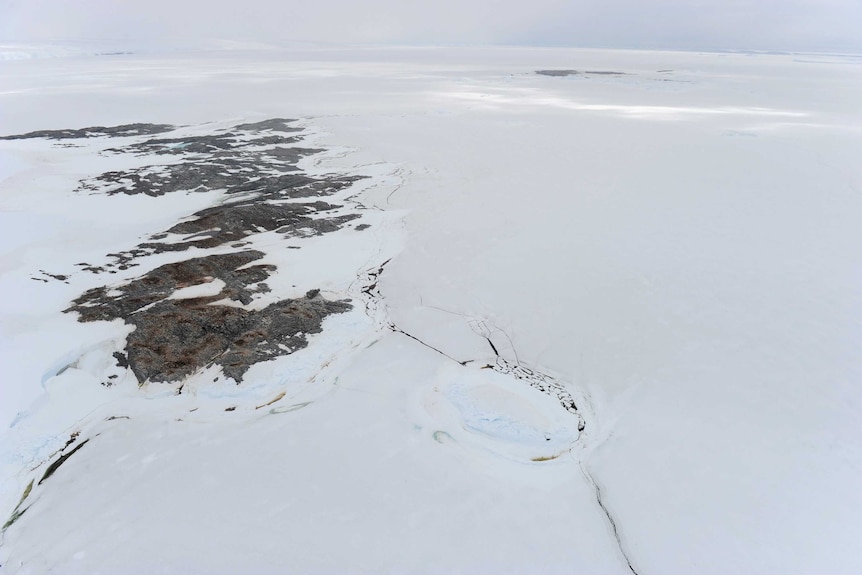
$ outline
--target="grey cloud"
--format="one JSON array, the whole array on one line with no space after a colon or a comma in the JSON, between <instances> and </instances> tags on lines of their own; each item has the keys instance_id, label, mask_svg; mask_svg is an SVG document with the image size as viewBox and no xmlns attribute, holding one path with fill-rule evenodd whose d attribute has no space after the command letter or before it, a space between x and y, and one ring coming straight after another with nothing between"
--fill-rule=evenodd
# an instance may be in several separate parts
<instances>
[{"instance_id":1,"label":"grey cloud","mask_svg":"<svg viewBox=\"0 0 862 575\"><path fill-rule=\"evenodd\" d=\"M648 0L585 0L570 2L559 0L508 1L480 0L440 0L433 2L382 0L355 2L344 0L171 0L127 1L105 0L0 0L0 41L45 40L114 40L142 42L191 42L220 39L261 41L271 43L295 42L411 44L514 44L686 49L862 50L857 26L862 20L862 3L857 0Z\"/></svg>"}]
</instances>

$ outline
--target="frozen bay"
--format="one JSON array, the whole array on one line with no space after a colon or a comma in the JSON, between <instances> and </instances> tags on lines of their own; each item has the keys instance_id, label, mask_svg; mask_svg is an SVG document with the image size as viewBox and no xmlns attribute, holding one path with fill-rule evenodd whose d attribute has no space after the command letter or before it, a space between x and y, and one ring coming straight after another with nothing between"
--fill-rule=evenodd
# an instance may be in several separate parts
<instances>
[{"instance_id":1,"label":"frozen bay","mask_svg":"<svg viewBox=\"0 0 862 575\"><path fill-rule=\"evenodd\" d=\"M29 482L40 477L74 431L90 441L25 498L26 512L3 533L3 570L11 573L172 572L572 572L636 573L852 573L862 566L854 549L862 528L860 409L860 182L862 68L857 57L816 55L708 54L499 48L257 51L44 58L0 62L0 135L145 122L174 125L195 134L273 118L297 118L306 145L323 150L300 164L307 173L366 177L352 191L371 227L352 236L332 234L290 250L264 237L253 242L281 270L272 297L295 298L312 289L354 301L354 311L329 317L305 350L250 369L242 385L212 384L213 371L192 376L185 396L170 386L100 385L130 330L119 322L82 324L62 311L87 289L140 276L147 268L124 270L118 278L75 273L74 265L126 249L223 199L221 191L151 197L74 193L78 180L152 161L148 158L96 156L97 139L66 148L44 140L0 141L0 213L3 238L0 271L4 423L14 423L3 438L3 513L11 513ZM524 379L483 367L499 360L546 375L571 393L585 425ZM383 309L366 310L361 289L374 283ZM68 284L39 274L69 275ZM366 276L388 260L378 278Z\"/></svg>"}]
</instances>

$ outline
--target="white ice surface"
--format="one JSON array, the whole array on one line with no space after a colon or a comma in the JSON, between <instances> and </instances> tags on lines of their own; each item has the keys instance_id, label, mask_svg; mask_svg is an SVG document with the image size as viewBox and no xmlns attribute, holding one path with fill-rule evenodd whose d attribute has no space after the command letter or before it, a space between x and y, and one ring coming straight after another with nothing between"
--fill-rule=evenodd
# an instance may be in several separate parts
<instances>
[{"instance_id":1,"label":"white ice surface","mask_svg":"<svg viewBox=\"0 0 862 575\"><path fill-rule=\"evenodd\" d=\"M391 222L356 234L356 253L338 253L327 267L296 260L297 277L281 276L276 294L290 297L321 281L342 294L367 261L393 256L380 286L391 321L459 360L477 360L463 367L401 335L380 332L361 310L330 318L322 336L297 355L252 368L247 387L209 386L203 373L189 398L124 382L106 391L97 384L127 329L119 325L77 324L59 311L104 277L73 276L69 285L28 279L100 259L218 199L215 194L150 199L72 195L75 178L109 169L107 161L37 142L0 142L2 409L5 422L26 411L3 441L3 513L13 508L35 467L79 428L96 436L31 495L32 507L5 533L1 553L9 573L163 572L168 573L302 572L627 573L627 568L586 474L598 485L628 557L639 574L707 573L841 574L862 572L861 410L862 260L859 214L862 207L862 64L855 58L509 49L442 50L318 51L0 62L0 125L3 133L144 121L192 124L300 116L320 145L338 148L315 169L376 170L380 184L361 193L363 203L398 210L365 215ZM587 429L571 450L572 425L548 397L479 367L494 356L472 327L478 320L493 331L504 355L566 381L586 411ZM628 76L542 78L533 69L623 70Z\"/></svg>"}]
</instances>

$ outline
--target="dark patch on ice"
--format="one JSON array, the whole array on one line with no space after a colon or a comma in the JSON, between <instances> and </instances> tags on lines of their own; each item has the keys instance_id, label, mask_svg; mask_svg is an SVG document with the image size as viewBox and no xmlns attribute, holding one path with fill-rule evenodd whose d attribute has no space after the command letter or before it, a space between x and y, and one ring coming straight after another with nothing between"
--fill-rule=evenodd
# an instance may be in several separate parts
<instances>
[{"instance_id":1,"label":"dark patch on ice","mask_svg":"<svg viewBox=\"0 0 862 575\"><path fill-rule=\"evenodd\" d=\"M34 480L31 480L28 484L19 500L19 501L9 518L2 528L2 532L4 532L16 522L26 512L28 508L21 508L29 496L33 488Z\"/></svg>"},{"instance_id":2,"label":"dark patch on ice","mask_svg":"<svg viewBox=\"0 0 862 575\"><path fill-rule=\"evenodd\" d=\"M74 265L81 267L82 271L87 271L96 274L101 273L106 271L104 267L100 266L95 266L82 262Z\"/></svg>"},{"instance_id":3,"label":"dark patch on ice","mask_svg":"<svg viewBox=\"0 0 862 575\"><path fill-rule=\"evenodd\" d=\"M46 480L52 476L59 468L64 463L74 454L90 441L86 439L69 452L60 456L58 459L48 466L43 476L40 480L37 485L41 485Z\"/></svg>"},{"instance_id":4,"label":"dark patch on ice","mask_svg":"<svg viewBox=\"0 0 862 575\"><path fill-rule=\"evenodd\" d=\"M76 139L99 137L122 137L158 134L171 131L175 129L173 125L159 124L137 123L111 127L97 126L80 129L48 130L40 130L16 135L0 136L0 140L46 139L53 140Z\"/></svg>"},{"instance_id":5,"label":"dark patch on ice","mask_svg":"<svg viewBox=\"0 0 862 575\"><path fill-rule=\"evenodd\" d=\"M274 119L261 122L238 125L234 129L222 133L194 136L186 136L171 138L152 139L132 144L122 148L113 148L105 151L111 153L162 154L213 153L247 147L250 142L256 146L288 145L298 143L301 138L293 136L288 137L271 132L291 133L302 132L301 128L290 126L292 120ZM278 155L293 151L285 148L278 148ZM261 131L270 133L261 135Z\"/></svg>"},{"instance_id":6,"label":"dark patch on ice","mask_svg":"<svg viewBox=\"0 0 862 575\"><path fill-rule=\"evenodd\" d=\"M81 269L95 273L128 269L137 265L140 258L157 253L183 251L193 248L204 249L227 245L242 247L246 238L257 233L274 231L286 237L305 237L333 232L360 216L353 212L343 213L345 206L320 201L306 202L284 201L330 196L348 187L361 178L340 176L312 177L302 173L297 165L300 159L321 150L295 147L280 147L283 137L272 132L298 131L289 124L290 120L276 119L237 126L222 134L169 139L153 139L110 150L115 153L173 153L174 149L193 150L197 152L182 156L179 163L147 166L133 170L107 172L83 182L80 189L109 194L143 194L156 197L175 192L204 192L219 189L240 199L202 210L165 231L151 235L151 239L129 250L108 255L115 261L101 266L80 263ZM169 148L179 142L187 144L180 148Z\"/></svg>"},{"instance_id":7,"label":"dark patch on ice","mask_svg":"<svg viewBox=\"0 0 862 575\"><path fill-rule=\"evenodd\" d=\"M371 226L367 224L360 224L354 227L354 229L357 231L362 231L369 228Z\"/></svg>"},{"instance_id":8,"label":"dark patch on ice","mask_svg":"<svg viewBox=\"0 0 862 575\"><path fill-rule=\"evenodd\" d=\"M235 127L236 130L257 131L261 131L266 130L282 132L297 132L302 131L302 128L289 125L296 120L276 118L253 123L248 123L239 125Z\"/></svg>"},{"instance_id":9,"label":"dark patch on ice","mask_svg":"<svg viewBox=\"0 0 862 575\"><path fill-rule=\"evenodd\" d=\"M592 75L615 76L629 75L627 73L615 71L590 70L582 71L567 69L557 69L559 70L550 69L548 70L537 70L535 73L539 75L554 77L577 76L575 75L586 76Z\"/></svg>"},{"instance_id":10,"label":"dark patch on ice","mask_svg":"<svg viewBox=\"0 0 862 575\"><path fill-rule=\"evenodd\" d=\"M116 366L123 368L129 368L128 358L124 353L120 352L114 352L113 355L117 362Z\"/></svg>"},{"instance_id":11,"label":"dark patch on ice","mask_svg":"<svg viewBox=\"0 0 862 575\"><path fill-rule=\"evenodd\" d=\"M179 164L145 167L124 171L106 172L81 184L80 190L105 193L109 195L122 194L130 195L143 194L154 197L177 192L204 192L212 190L224 190L228 195L255 192L268 195L270 199L282 199L325 196L336 192L352 184L358 178L314 178L297 174L274 174L270 172L295 172L299 170L295 165L303 156L319 151L307 149L284 149L276 148L244 158L211 156L203 159L196 158Z\"/></svg>"},{"instance_id":12,"label":"dark patch on ice","mask_svg":"<svg viewBox=\"0 0 862 575\"><path fill-rule=\"evenodd\" d=\"M287 237L319 235L337 230L345 223L360 217L359 214L347 214L331 217L314 217L319 214L337 209L341 207L323 202L305 203L275 204L252 201L254 202L226 204L197 212L194 219L179 223L168 230L167 233L187 236L184 240L172 243L147 242L140 245L138 249L149 249L156 253L167 251L182 251L192 247L208 248L242 240L255 233L274 231Z\"/></svg>"},{"instance_id":13,"label":"dark patch on ice","mask_svg":"<svg viewBox=\"0 0 862 575\"><path fill-rule=\"evenodd\" d=\"M64 274L52 274L43 270L38 271L44 276L55 280L64 282L64 283L68 284L69 276ZM34 277L30 276L32 280L48 283L49 280L44 278Z\"/></svg>"},{"instance_id":14,"label":"dark patch on ice","mask_svg":"<svg viewBox=\"0 0 862 575\"><path fill-rule=\"evenodd\" d=\"M80 435L80 431L77 431L72 433L67 441L63 447L58 451L62 452L63 451L75 442Z\"/></svg>"},{"instance_id":15,"label":"dark patch on ice","mask_svg":"<svg viewBox=\"0 0 862 575\"><path fill-rule=\"evenodd\" d=\"M498 355L495 365L485 367L513 377L526 383L541 392L557 399L568 412L577 415L579 411L576 402L571 394L562 383L553 377L519 364L513 364ZM581 418L578 429L580 431L584 431L585 421Z\"/></svg>"},{"instance_id":16,"label":"dark patch on ice","mask_svg":"<svg viewBox=\"0 0 862 575\"><path fill-rule=\"evenodd\" d=\"M333 175L311 176L301 171L299 161L322 150L300 147L302 129L293 125L293 120L278 118L185 136L164 124L132 124L123 126L33 132L3 139L40 138L59 139L104 136L140 136L131 142L103 151L108 154L144 155L165 161L137 168L107 172L81 182L79 189L96 193L159 196L174 193L222 191L229 199L196 213L127 250L107 255L111 260L100 264L76 263L82 271L113 274L143 264L146 257L161 253L194 251L194 258L162 265L119 284L91 289L75 299L66 311L78 313L81 322L122 320L134 327L123 351L114 354L118 367L131 370L139 381L178 382L202 368L218 364L226 375L239 383L251 365L296 351L308 345L307 335L320 332L323 318L352 308L349 300L328 300L312 289L303 297L275 301L259 310L249 305L271 289L265 281L275 270L275 265L256 263L267 254L247 248L250 237L267 232L298 239L334 232L360 216L354 207L320 200L345 189L361 178ZM178 290L218 281L217 287L183 299ZM55 279L66 280L66 275L42 273ZM157 138L149 137L171 131L176 133ZM238 251L212 253L230 247Z\"/></svg>"},{"instance_id":17,"label":"dark patch on ice","mask_svg":"<svg viewBox=\"0 0 862 575\"><path fill-rule=\"evenodd\" d=\"M576 70L560 69L562 70L538 70L534 73L540 75L555 77L561 77L575 75L580 73Z\"/></svg>"},{"instance_id":18,"label":"dark patch on ice","mask_svg":"<svg viewBox=\"0 0 862 575\"><path fill-rule=\"evenodd\" d=\"M176 224L165 232L152 236L152 241L144 242L129 251L107 254L115 260L105 266L124 270L137 266L136 260L149 255L167 252L178 252L193 249L206 249L229 245L235 248L245 247L248 243L242 241L253 235L273 231L285 237L305 237L318 236L339 230L343 225L362 216L354 213L328 215L344 207L323 202L276 204L254 200L221 205L199 211L189 220ZM106 268L88 266L81 269L98 273ZM171 234L174 241L169 241Z\"/></svg>"},{"instance_id":19,"label":"dark patch on ice","mask_svg":"<svg viewBox=\"0 0 862 575\"><path fill-rule=\"evenodd\" d=\"M40 270L43 274L59 281L65 281L69 278L68 277L67 275L59 274L51 274L42 270Z\"/></svg>"},{"instance_id":20,"label":"dark patch on ice","mask_svg":"<svg viewBox=\"0 0 862 575\"><path fill-rule=\"evenodd\" d=\"M269 292L264 281L276 267L269 265L247 265L265 256L257 250L224 254L216 254L161 266L127 284L111 289L104 287L91 289L74 301L74 305L67 310L79 313L81 322L121 319L137 328L128 336L126 350L130 368L141 383L148 381L172 382L181 380L201 368L215 364L221 366L225 375L240 383L249 367L255 363L291 353L307 346L307 334L320 333L322 320L330 314L345 312L353 307L346 301L331 301L319 296L319 290L310 290L304 298L281 300L260 310L249 310L242 307L217 303L224 300L250 304L255 294ZM203 284L218 279L225 285L216 295L178 299L168 299L179 289Z\"/></svg>"},{"instance_id":21,"label":"dark patch on ice","mask_svg":"<svg viewBox=\"0 0 862 575\"><path fill-rule=\"evenodd\" d=\"M81 183L80 190L109 194L143 194L155 197L176 192L200 192L223 189L227 194L255 194L258 200L290 199L331 195L349 186L359 178L351 177L334 177L316 178L301 174L297 165L300 160L321 150L292 146L300 140L296 137L288 137L272 132L291 132L299 130L288 126L288 120L277 119L253 124L243 124L225 133L145 140L122 147L109 149L105 153L129 153L139 155L167 155L178 156L184 161L104 173Z\"/></svg>"},{"instance_id":22,"label":"dark patch on ice","mask_svg":"<svg viewBox=\"0 0 862 575\"><path fill-rule=\"evenodd\" d=\"M236 135L232 133L227 134L198 136L189 136L177 138L152 139L144 142L133 144L124 148L113 148L105 151L111 153L123 153L134 152L140 154L152 154L211 153L221 150L229 150L239 145L236 139Z\"/></svg>"},{"instance_id":23,"label":"dark patch on ice","mask_svg":"<svg viewBox=\"0 0 862 575\"><path fill-rule=\"evenodd\" d=\"M176 290L210 282L216 279L223 281L225 285L217 296L195 299L207 299L211 301L227 299L247 304L251 302L253 294L268 291L254 286L266 279L275 268L270 265L245 266L263 257L264 253L255 250L194 258L184 261L163 265L138 278L118 287L102 287L91 289L75 300L74 305L67 310L79 312L82 321L110 321L117 318L126 318L145 307L171 296Z\"/></svg>"}]
</instances>

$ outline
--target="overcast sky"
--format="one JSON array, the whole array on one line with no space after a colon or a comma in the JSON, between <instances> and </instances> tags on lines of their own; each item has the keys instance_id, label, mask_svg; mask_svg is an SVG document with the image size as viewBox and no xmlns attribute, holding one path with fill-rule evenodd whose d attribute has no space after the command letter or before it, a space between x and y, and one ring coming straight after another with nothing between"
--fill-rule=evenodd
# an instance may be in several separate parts
<instances>
[{"instance_id":1,"label":"overcast sky","mask_svg":"<svg viewBox=\"0 0 862 575\"><path fill-rule=\"evenodd\" d=\"M395 44L509 44L631 48L791 50L850 50L862 53L862 0L440 0L424 2L401 0L0 0L0 41L125 40L135 43L225 39L273 42L337 42Z\"/></svg>"}]
</instances>

